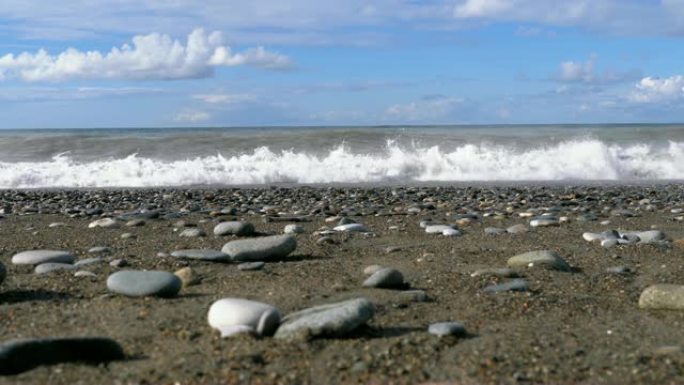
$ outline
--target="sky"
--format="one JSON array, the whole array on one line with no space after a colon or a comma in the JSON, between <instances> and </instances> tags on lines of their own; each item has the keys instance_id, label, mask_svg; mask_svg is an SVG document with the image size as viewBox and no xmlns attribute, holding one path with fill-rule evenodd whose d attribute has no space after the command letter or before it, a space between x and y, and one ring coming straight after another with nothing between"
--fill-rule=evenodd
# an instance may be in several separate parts
<instances>
[{"instance_id":1,"label":"sky","mask_svg":"<svg viewBox=\"0 0 684 385\"><path fill-rule=\"evenodd\" d=\"M199 126L489 124L600 123L653 123L684 122L684 0L251 0L60 0L3 0L0 9L0 128L190 127Z\"/></svg>"}]
</instances>

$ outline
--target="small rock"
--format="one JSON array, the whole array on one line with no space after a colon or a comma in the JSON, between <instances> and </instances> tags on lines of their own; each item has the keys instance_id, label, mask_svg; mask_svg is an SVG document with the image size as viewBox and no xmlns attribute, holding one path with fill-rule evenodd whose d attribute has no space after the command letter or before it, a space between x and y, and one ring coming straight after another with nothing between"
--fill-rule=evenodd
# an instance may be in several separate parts
<instances>
[{"instance_id":1,"label":"small rock","mask_svg":"<svg viewBox=\"0 0 684 385\"><path fill-rule=\"evenodd\" d=\"M363 271L363 274L369 276L384 268L382 266L378 265L371 265L366 267L365 267Z\"/></svg>"},{"instance_id":2,"label":"small rock","mask_svg":"<svg viewBox=\"0 0 684 385\"><path fill-rule=\"evenodd\" d=\"M119 268L124 267L128 265L128 262L124 259L114 259L108 264L112 267Z\"/></svg>"},{"instance_id":3,"label":"small rock","mask_svg":"<svg viewBox=\"0 0 684 385\"><path fill-rule=\"evenodd\" d=\"M74 273L75 278L76 277L96 277L96 274L92 272L85 270L80 270Z\"/></svg>"},{"instance_id":4,"label":"small rock","mask_svg":"<svg viewBox=\"0 0 684 385\"><path fill-rule=\"evenodd\" d=\"M133 219L126 222L126 226L131 227L135 227L144 226L146 223L146 221L142 219Z\"/></svg>"},{"instance_id":5,"label":"small rock","mask_svg":"<svg viewBox=\"0 0 684 385\"><path fill-rule=\"evenodd\" d=\"M491 236L504 234L507 232L506 229L499 228L493 227L488 227L484 229L484 233L485 235L489 235Z\"/></svg>"},{"instance_id":6,"label":"small rock","mask_svg":"<svg viewBox=\"0 0 684 385\"><path fill-rule=\"evenodd\" d=\"M429 333L434 335L441 336L463 336L467 333L464 325L458 322L441 322L429 325L428 330Z\"/></svg>"},{"instance_id":7,"label":"small rock","mask_svg":"<svg viewBox=\"0 0 684 385\"><path fill-rule=\"evenodd\" d=\"M486 276L491 276L509 278L516 278L520 276L515 270L508 268L486 268L484 269L480 269L475 271L471 273L471 277Z\"/></svg>"},{"instance_id":8,"label":"small rock","mask_svg":"<svg viewBox=\"0 0 684 385\"><path fill-rule=\"evenodd\" d=\"M225 244L221 251L230 256L231 261L264 261L275 260L284 258L296 249L297 243L296 238L291 235L276 235L250 239L244 239L232 241Z\"/></svg>"},{"instance_id":9,"label":"small rock","mask_svg":"<svg viewBox=\"0 0 684 385\"><path fill-rule=\"evenodd\" d=\"M305 232L304 228L302 226L295 224L289 224L285 226L284 231L285 234L300 234Z\"/></svg>"},{"instance_id":10,"label":"small rock","mask_svg":"<svg viewBox=\"0 0 684 385\"><path fill-rule=\"evenodd\" d=\"M333 228L334 231L343 232L371 232L368 228L363 225L359 223L350 223L348 224L340 225Z\"/></svg>"},{"instance_id":11,"label":"small rock","mask_svg":"<svg viewBox=\"0 0 684 385\"><path fill-rule=\"evenodd\" d=\"M94 257L96 258L88 258L81 260L78 261L74 263L74 266L80 267L97 263L101 263L105 262L105 259L98 257Z\"/></svg>"},{"instance_id":12,"label":"small rock","mask_svg":"<svg viewBox=\"0 0 684 385\"><path fill-rule=\"evenodd\" d=\"M391 268L383 268L375 272L363 282L363 287L381 288L394 289L402 288L405 286L403 274L399 271L395 269Z\"/></svg>"},{"instance_id":13,"label":"small rock","mask_svg":"<svg viewBox=\"0 0 684 385\"><path fill-rule=\"evenodd\" d=\"M624 266L613 266L615 267L610 267L605 270L609 274L613 274L624 275L633 273L633 270L628 267Z\"/></svg>"},{"instance_id":14,"label":"small rock","mask_svg":"<svg viewBox=\"0 0 684 385\"><path fill-rule=\"evenodd\" d=\"M225 222L222 222L216 225L213 230L214 234L218 236L232 235L241 236L245 236L253 234L255 230L254 226L250 223L237 221L229 221Z\"/></svg>"},{"instance_id":15,"label":"small rock","mask_svg":"<svg viewBox=\"0 0 684 385\"><path fill-rule=\"evenodd\" d=\"M538 251L532 251L511 257L508 261L508 266L515 268L516 267L527 267L540 266L562 271L571 271L570 267L559 255L552 251L548 250L540 250Z\"/></svg>"},{"instance_id":16,"label":"small rock","mask_svg":"<svg viewBox=\"0 0 684 385\"><path fill-rule=\"evenodd\" d=\"M119 237L122 239L134 239L138 237L134 234L130 233L124 233Z\"/></svg>"},{"instance_id":17,"label":"small rock","mask_svg":"<svg viewBox=\"0 0 684 385\"><path fill-rule=\"evenodd\" d=\"M528 232L528 228L525 225L521 224L517 224L507 228L506 231L511 234L520 234Z\"/></svg>"},{"instance_id":18,"label":"small rock","mask_svg":"<svg viewBox=\"0 0 684 385\"><path fill-rule=\"evenodd\" d=\"M242 263L237 266L239 270L244 271L255 271L263 269L265 265L265 263L261 261L257 261L255 262L246 262Z\"/></svg>"},{"instance_id":19,"label":"small rock","mask_svg":"<svg viewBox=\"0 0 684 385\"><path fill-rule=\"evenodd\" d=\"M66 251L46 250L29 250L31 251L26 251L15 254L12 258L12 263L16 265L21 265L25 264L32 265L36 265L49 262L62 263L73 263L75 258L72 254Z\"/></svg>"},{"instance_id":20,"label":"small rock","mask_svg":"<svg viewBox=\"0 0 684 385\"><path fill-rule=\"evenodd\" d=\"M98 227L105 228L116 228L120 227L120 222L112 218L102 218L92 222L87 226L90 228L94 228Z\"/></svg>"},{"instance_id":21,"label":"small rock","mask_svg":"<svg viewBox=\"0 0 684 385\"><path fill-rule=\"evenodd\" d=\"M284 339L310 339L318 337L340 337L348 334L364 324L373 317L375 309L372 303L363 297L342 302L318 306L287 315L275 334L275 338Z\"/></svg>"},{"instance_id":22,"label":"small rock","mask_svg":"<svg viewBox=\"0 0 684 385\"><path fill-rule=\"evenodd\" d=\"M206 234L202 229L198 228L185 228L179 235L179 236L184 237L202 237L206 235Z\"/></svg>"},{"instance_id":23,"label":"small rock","mask_svg":"<svg viewBox=\"0 0 684 385\"><path fill-rule=\"evenodd\" d=\"M659 309L680 310L684 310L684 286L671 284L657 284L648 287L643 291L639 299L639 307L646 309Z\"/></svg>"},{"instance_id":24,"label":"small rock","mask_svg":"<svg viewBox=\"0 0 684 385\"><path fill-rule=\"evenodd\" d=\"M110 247L98 246L97 247L93 247L88 250L88 253L95 254L101 254L110 253L111 251Z\"/></svg>"},{"instance_id":25,"label":"small rock","mask_svg":"<svg viewBox=\"0 0 684 385\"><path fill-rule=\"evenodd\" d=\"M72 264L62 263L49 262L47 263L43 263L36 266L34 270L34 274L43 274L55 271L74 270L78 268L78 266Z\"/></svg>"},{"instance_id":26,"label":"small rock","mask_svg":"<svg viewBox=\"0 0 684 385\"><path fill-rule=\"evenodd\" d=\"M447 228L449 229L445 229L442 231L442 235L447 236L453 237L454 236L459 236L462 234L459 230L451 228Z\"/></svg>"},{"instance_id":27,"label":"small rock","mask_svg":"<svg viewBox=\"0 0 684 385\"><path fill-rule=\"evenodd\" d=\"M560 223L558 219L559 218L551 217L538 217L536 218L531 220L530 222L530 226L533 227L541 227L558 226Z\"/></svg>"},{"instance_id":28,"label":"small rock","mask_svg":"<svg viewBox=\"0 0 684 385\"><path fill-rule=\"evenodd\" d=\"M208 314L208 322L211 327L220 331L222 337L227 337L247 332L259 336L269 336L273 334L280 324L281 315L277 308L267 304L244 299L232 298L224 298L213 303L210 308Z\"/></svg>"},{"instance_id":29,"label":"small rock","mask_svg":"<svg viewBox=\"0 0 684 385\"><path fill-rule=\"evenodd\" d=\"M107 280L107 287L109 291L127 296L134 297L150 296L169 297L175 296L180 290L182 286L182 280L175 275L171 273L163 271L134 271L130 270L117 272L110 275Z\"/></svg>"},{"instance_id":30,"label":"small rock","mask_svg":"<svg viewBox=\"0 0 684 385\"><path fill-rule=\"evenodd\" d=\"M66 226L66 224L62 222L53 222L48 225L49 228L53 228Z\"/></svg>"},{"instance_id":31,"label":"small rock","mask_svg":"<svg viewBox=\"0 0 684 385\"><path fill-rule=\"evenodd\" d=\"M433 224L431 225L427 225L425 228L425 232L429 234L441 234L446 230L454 230L454 227L453 227L449 225Z\"/></svg>"},{"instance_id":32,"label":"small rock","mask_svg":"<svg viewBox=\"0 0 684 385\"><path fill-rule=\"evenodd\" d=\"M217 250L201 249L185 249L181 250L172 251L170 255L177 258L184 258L202 260L208 261L221 262L230 261L230 256L222 252Z\"/></svg>"},{"instance_id":33,"label":"small rock","mask_svg":"<svg viewBox=\"0 0 684 385\"><path fill-rule=\"evenodd\" d=\"M183 287L186 287L198 284L201 281L199 276L197 274L192 268L188 266L178 270L174 273L181 281Z\"/></svg>"}]
</instances>

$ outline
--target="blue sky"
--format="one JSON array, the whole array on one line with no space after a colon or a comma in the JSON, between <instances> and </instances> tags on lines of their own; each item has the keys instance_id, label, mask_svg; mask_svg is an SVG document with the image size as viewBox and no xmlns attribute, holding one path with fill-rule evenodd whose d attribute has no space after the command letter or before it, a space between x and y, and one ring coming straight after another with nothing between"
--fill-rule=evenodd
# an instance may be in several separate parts
<instances>
[{"instance_id":1,"label":"blue sky","mask_svg":"<svg viewBox=\"0 0 684 385\"><path fill-rule=\"evenodd\" d=\"M255 0L251 2L223 0L190 1L76 0L4 0L0 12L0 128L125 127L287 125L482 124L645 122L683 122L684 116L684 0L326 0Z\"/></svg>"}]
</instances>

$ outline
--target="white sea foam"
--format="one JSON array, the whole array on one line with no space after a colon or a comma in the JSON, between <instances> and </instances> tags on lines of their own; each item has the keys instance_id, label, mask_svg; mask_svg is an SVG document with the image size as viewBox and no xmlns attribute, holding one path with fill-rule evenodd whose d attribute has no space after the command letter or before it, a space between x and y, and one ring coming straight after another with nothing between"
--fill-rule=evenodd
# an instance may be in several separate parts
<instances>
[{"instance_id":1,"label":"white sea foam","mask_svg":"<svg viewBox=\"0 0 684 385\"><path fill-rule=\"evenodd\" d=\"M119 159L106 159L89 162L77 162L67 154L56 155L50 161L34 162L0 162L0 188L74 187L136 187L202 185L207 184L230 185L259 184L284 182L291 183L356 183L360 182L385 183L439 181L504 181L615 180L621 181L640 180L684 179L684 142L670 142L662 146L639 144L626 145L608 144L596 139L581 139L521 150L503 146L480 144L465 144L455 148L443 149L437 146L405 148L390 142L376 153L360 154L342 145L323 155L291 151L275 152L266 147L260 147L249 153L230 155L212 155L172 161L141 157L135 154Z\"/></svg>"}]
</instances>

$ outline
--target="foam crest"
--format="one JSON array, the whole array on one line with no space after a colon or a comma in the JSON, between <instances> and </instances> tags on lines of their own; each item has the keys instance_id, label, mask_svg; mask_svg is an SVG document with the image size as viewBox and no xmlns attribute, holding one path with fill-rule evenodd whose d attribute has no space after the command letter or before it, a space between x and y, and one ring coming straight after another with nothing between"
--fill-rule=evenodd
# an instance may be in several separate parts
<instances>
[{"instance_id":1,"label":"foam crest","mask_svg":"<svg viewBox=\"0 0 684 385\"><path fill-rule=\"evenodd\" d=\"M66 153L57 155L48 161L34 162L0 162L0 188L79 187L136 187L210 185L233 185L283 183L391 183L437 181L486 181L645 180L684 179L684 142L673 142L660 146L641 144L624 145L608 144L596 139L583 139L566 141L551 145L520 149L498 145L478 144L464 144L447 150L438 146L422 147L403 147L391 141L375 153L355 153L351 147L340 145L322 156L300 151L273 151L266 147L259 147L248 153L225 155L217 154L172 161L141 157L136 154L116 159L105 159L87 162L77 162Z\"/></svg>"}]
</instances>

